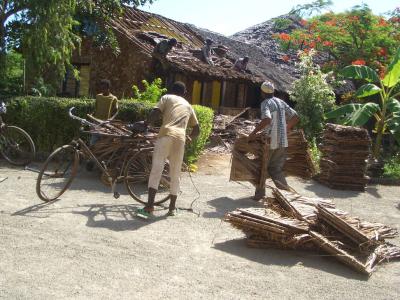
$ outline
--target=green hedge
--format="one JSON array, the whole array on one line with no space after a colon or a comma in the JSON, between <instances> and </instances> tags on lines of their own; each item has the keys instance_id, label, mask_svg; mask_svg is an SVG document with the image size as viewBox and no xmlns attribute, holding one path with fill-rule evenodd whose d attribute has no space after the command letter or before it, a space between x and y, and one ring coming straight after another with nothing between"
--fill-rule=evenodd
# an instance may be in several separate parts
<instances>
[{"instance_id":1,"label":"green hedge","mask_svg":"<svg viewBox=\"0 0 400 300\"><path fill-rule=\"evenodd\" d=\"M49 152L62 145L67 144L75 137L79 136L80 123L69 118L68 113L69 108L76 107L75 114L79 116L84 117L94 109L94 100L90 99L82 99L35 97L17 97L7 99L7 114L4 119L10 124L16 125L26 130L31 135L39 152ZM213 111L209 108L195 105L194 108L199 120L202 131L198 140L191 145L187 147L186 158L191 162L197 160L207 141L211 132L213 117ZM128 122L132 122L144 120L152 108L153 104L131 100L122 100L119 102L120 110L118 119Z\"/></svg>"}]
</instances>

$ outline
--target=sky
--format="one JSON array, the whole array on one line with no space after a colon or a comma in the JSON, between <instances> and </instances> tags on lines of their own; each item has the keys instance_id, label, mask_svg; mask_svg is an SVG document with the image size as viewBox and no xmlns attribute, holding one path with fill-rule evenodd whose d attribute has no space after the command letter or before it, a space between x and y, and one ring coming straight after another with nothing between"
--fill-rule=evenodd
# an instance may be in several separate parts
<instances>
[{"instance_id":1,"label":"sky","mask_svg":"<svg viewBox=\"0 0 400 300\"><path fill-rule=\"evenodd\" d=\"M261 23L275 17L288 13L295 5L300 4L310 3L314 0L248 0L244 1L234 0L156 0L154 4L150 5L146 5L141 9L154 13L159 14L177 21L194 24L199 27L208 29L226 35L230 35L254 25ZM342 12L347 10L356 5L364 3L368 5L375 14L381 14L394 9L400 6L400 0L333 0L334 4L331 9L335 12Z\"/></svg>"}]
</instances>

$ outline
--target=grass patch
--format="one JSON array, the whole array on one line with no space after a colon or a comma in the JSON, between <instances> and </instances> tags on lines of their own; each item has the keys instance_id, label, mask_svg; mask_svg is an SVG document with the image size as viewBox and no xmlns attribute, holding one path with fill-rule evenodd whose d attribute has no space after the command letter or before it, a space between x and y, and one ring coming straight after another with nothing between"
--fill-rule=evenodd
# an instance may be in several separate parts
<instances>
[{"instance_id":1,"label":"grass patch","mask_svg":"<svg viewBox=\"0 0 400 300\"><path fill-rule=\"evenodd\" d=\"M384 172L383 177L385 178L396 179L400 179L400 154L397 154L397 155L393 157L386 160L385 163L384 168Z\"/></svg>"}]
</instances>

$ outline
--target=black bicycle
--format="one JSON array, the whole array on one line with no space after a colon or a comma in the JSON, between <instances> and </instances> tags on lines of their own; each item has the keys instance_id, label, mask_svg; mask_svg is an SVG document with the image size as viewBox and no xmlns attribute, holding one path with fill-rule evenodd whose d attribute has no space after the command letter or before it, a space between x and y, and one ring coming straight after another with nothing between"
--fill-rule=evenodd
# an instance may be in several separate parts
<instances>
[{"instance_id":1,"label":"black bicycle","mask_svg":"<svg viewBox=\"0 0 400 300\"><path fill-rule=\"evenodd\" d=\"M16 126L7 125L2 119L1 115L5 114L7 110L5 103L1 102L0 105L0 152L3 157L10 163L14 165L20 166L24 166L29 164L34 158L36 153L35 148L34 142L27 132L20 128Z\"/></svg>"}]
</instances>

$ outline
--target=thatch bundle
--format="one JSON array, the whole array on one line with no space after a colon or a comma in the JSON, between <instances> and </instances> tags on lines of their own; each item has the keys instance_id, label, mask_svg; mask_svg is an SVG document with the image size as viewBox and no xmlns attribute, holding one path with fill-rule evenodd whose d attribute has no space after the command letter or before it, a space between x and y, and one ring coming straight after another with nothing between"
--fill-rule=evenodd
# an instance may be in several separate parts
<instances>
[{"instance_id":1,"label":"thatch bundle","mask_svg":"<svg viewBox=\"0 0 400 300\"><path fill-rule=\"evenodd\" d=\"M364 190L369 178L365 176L367 165L367 160L370 155L370 147L371 141L367 131L364 129L353 127L330 124L327 124L323 136L323 142L321 148L322 155L320 165L321 173L317 176L317 180L333 189L356 190Z\"/></svg>"},{"instance_id":2,"label":"thatch bundle","mask_svg":"<svg viewBox=\"0 0 400 300\"><path fill-rule=\"evenodd\" d=\"M388 260L400 258L400 248L385 242L385 238L393 238L399 234L396 230L383 224L366 222L354 217L349 216L346 212L337 209L331 200L305 197L291 192L273 189L273 197L265 200L265 208L255 208L239 209L226 215L225 220L246 234L248 246L258 248L269 248L307 250L322 250L357 271L369 275L373 272L377 264Z\"/></svg>"},{"instance_id":3,"label":"thatch bundle","mask_svg":"<svg viewBox=\"0 0 400 300\"><path fill-rule=\"evenodd\" d=\"M287 159L285 164L284 169L288 174L306 179L309 179L315 175L316 171L311 156L309 145L302 130L293 130L288 135L288 140Z\"/></svg>"},{"instance_id":4,"label":"thatch bundle","mask_svg":"<svg viewBox=\"0 0 400 300\"><path fill-rule=\"evenodd\" d=\"M235 181L247 181L258 187L263 187L265 181L269 176L266 168L268 161L269 146L264 135L260 133L255 140L248 141L247 136L242 136L236 139L234 145L232 152L232 163L230 180ZM287 159L284 170L288 174L307 179L311 178L315 173L315 169L311 157L308 144L302 131L298 130L290 133L288 137L289 146L287 150Z\"/></svg>"}]
</instances>

